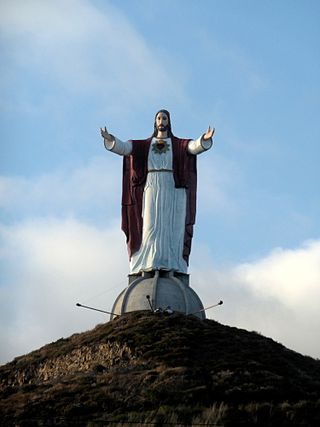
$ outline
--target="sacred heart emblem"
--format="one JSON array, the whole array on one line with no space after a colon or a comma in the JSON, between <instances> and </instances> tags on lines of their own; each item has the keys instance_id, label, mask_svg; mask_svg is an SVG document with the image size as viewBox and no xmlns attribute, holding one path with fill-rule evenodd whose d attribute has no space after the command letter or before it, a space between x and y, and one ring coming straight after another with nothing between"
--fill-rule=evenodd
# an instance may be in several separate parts
<instances>
[{"instance_id":1,"label":"sacred heart emblem","mask_svg":"<svg viewBox=\"0 0 320 427\"><path fill-rule=\"evenodd\" d=\"M152 144L152 149L155 153L160 154L167 152L170 148L168 142L160 139L158 140L156 140L156 142Z\"/></svg>"}]
</instances>

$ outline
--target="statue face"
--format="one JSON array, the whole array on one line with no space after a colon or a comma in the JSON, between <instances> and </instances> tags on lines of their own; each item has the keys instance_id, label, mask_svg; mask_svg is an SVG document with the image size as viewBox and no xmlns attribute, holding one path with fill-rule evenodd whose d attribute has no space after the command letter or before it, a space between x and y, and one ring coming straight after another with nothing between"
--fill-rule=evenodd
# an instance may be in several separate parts
<instances>
[{"instance_id":1,"label":"statue face","mask_svg":"<svg viewBox=\"0 0 320 427\"><path fill-rule=\"evenodd\" d=\"M157 130L162 131L162 132L168 130L168 117L165 113L161 112L157 114L156 119L156 124Z\"/></svg>"}]
</instances>

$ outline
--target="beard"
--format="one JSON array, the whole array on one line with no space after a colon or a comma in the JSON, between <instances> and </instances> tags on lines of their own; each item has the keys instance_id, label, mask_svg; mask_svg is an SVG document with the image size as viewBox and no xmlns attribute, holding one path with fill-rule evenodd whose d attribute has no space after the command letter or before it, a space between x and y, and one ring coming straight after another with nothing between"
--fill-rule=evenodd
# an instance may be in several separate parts
<instances>
[{"instance_id":1,"label":"beard","mask_svg":"<svg viewBox=\"0 0 320 427\"><path fill-rule=\"evenodd\" d=\"M161 124L156 128L160 131L163 132L163 131L167 131L168 129L168 125L165 125Z\"/></svg>"}]
</instances>

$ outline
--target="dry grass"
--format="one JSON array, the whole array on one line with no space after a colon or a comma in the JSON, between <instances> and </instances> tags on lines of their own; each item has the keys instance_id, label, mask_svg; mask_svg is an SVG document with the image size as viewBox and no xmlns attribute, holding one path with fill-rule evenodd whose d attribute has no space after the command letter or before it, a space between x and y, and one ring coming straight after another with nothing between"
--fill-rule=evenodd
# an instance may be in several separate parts
<instances>
[{"instance_id":1,"label":"dry grass","mask_svg":"<svg viewBox=\"0 0 320 427\"><path fill-rule=\"evenodd\" d=\"M0 368L0 380L2 387L0 394L0 417L3 423L20 426L71 425L89 426L116 425L217 425L227 427L232 425L259 426L293 425L303 427L320 425L320 362L291 351L279 344L258 334L221 325L211 320L203 321L177 314L170 316L139 313L132 313L110 323L100 325L90 331L57 341L25 356L20 357ZM117 363L88 364L87 369L74 362L75 369L61 372L60 376L45 381L36 375L38 368L49 361L54 368L55 361L71 360L68 355L75 355L75 349L111 348L113 344L118 348L125 346L130 357L119 358ZM27 372L26 381L19 387L9 386L10 382L17 372ZM95 352L88 350L88 356Z\"/></svg>"}]
</instances>

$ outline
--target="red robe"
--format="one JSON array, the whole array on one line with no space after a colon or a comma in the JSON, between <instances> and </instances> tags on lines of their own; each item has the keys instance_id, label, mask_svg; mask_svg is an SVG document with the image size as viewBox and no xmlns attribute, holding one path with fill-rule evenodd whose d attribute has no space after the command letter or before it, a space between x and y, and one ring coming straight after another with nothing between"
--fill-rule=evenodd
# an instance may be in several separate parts
<instances>
[{"instance_id":1,"label":"red robe","mask_svg":"<svg viewBox=\"0 0 320 427\"><path fill-rule=\"evenodd\" d=\"M148 171L148 157L149 149L152 138L144 140L132 140L132 151L130 155L123 158L122 208L122 230L126 234L129 258L141 248L143 224L142 209L143 194ZM196 197L197 177L196 156L189 153L187 149L188 143L191 139L182 139L172 136L173 168L173 175L176 188L185 188L187 196L183 256L188 265L196 213Z\"/></svg>"}]
</instances>

